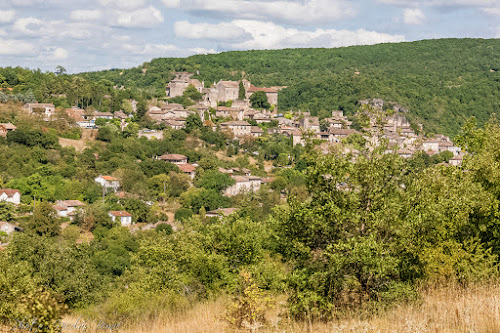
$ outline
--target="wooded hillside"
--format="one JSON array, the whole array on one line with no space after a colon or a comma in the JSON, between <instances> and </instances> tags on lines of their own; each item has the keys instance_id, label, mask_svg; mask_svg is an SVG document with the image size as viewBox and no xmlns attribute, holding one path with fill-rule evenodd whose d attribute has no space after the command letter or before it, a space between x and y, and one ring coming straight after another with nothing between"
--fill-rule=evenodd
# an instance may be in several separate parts
<instances>
[{"instance_id":1,"label":"wooded hillside","mask_svg":"<svg viewBox=\"0 0 500 333\"><path fill-rule=\"evenodd\" d=\"M155 59L136 68L86 73L82 75L93 80L106 79L119 86L144 88L152 86L162 93L166 83L172 78L174 71L199 71L197 78L204 80L206 85L221 79L239 79L243 75L257 85L266 86L288 86L279 94L280 109L308 109L320 115L332 109L344 109L347 114L355 112L357 100L377 98L398 103L409 108L411 119L423 122L427 130L454 136L466 118L475 115L480 124L487 121L492 113L498 112L500 105L500 62L497 56L500 50L500 40L466 39L442 39L405 43L359 46L331 49L298 49L230 52L212 55L198 55L183 59L165 58Z\"/></svg>"}]
</instances>

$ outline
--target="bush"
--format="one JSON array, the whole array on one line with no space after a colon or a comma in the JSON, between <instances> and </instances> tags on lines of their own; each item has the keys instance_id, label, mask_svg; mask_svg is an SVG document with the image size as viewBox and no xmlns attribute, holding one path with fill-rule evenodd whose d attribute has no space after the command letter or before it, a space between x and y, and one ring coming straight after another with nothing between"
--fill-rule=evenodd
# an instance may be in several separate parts
<instances>
[{"instance_id":1,"label":"bush","mask_svg":"<svg viewBox=\"0 0 500 333\"><path fill-rule=\"evenodd\" d=\"M191 209L187 208L181 208L175 212L175 220L179 221L183 221L188 219L192 217L194 213L193 212Z\"/></svg>"},{"instance_id":2,"label":"bush","mask_svg":"<svg viewBox=\"0 0 500 333\"><path fill-rule=\"evenodd\" d=\"M173 233L173 229L172 226L166 223L160 223L162 224L158 224L155 229L157 233L163 233L167 235L169 235Z\"/></svg>"}]
</instances>

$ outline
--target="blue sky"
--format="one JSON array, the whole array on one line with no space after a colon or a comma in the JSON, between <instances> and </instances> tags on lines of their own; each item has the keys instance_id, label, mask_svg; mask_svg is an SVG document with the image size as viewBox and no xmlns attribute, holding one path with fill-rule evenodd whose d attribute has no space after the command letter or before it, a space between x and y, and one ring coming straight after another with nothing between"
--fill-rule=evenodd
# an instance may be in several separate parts
<instances>
[{"instance_id":1,"label":"blue sky","mask_svg":"<svg viewBox=\"0 0 500 333\"><path fill-rule=\"evenodd\" d=\"M500 0L252 0L10 0L0 0L0 67L19 66L53 71L57 65L63 65L70 73L102 69L135 67L156 57L182 57L194 54L214 53L235 50L292 48L303 47L334 47L439 38L458 37L500 38Z\"/></svg>"}]
</instances>

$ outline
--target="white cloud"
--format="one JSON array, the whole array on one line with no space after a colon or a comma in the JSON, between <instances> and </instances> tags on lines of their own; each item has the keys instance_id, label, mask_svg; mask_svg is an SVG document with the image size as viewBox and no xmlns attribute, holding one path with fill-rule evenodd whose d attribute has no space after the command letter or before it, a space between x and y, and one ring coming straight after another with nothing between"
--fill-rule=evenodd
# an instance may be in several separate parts
<instances>
[{"instance_id":1,"label":"white cloud","mask_svg":"<svg viewBox=\"0 0 500 333\"><path fill-rule=\"evenodd\" d=\"M498 7L494 7L484 8L482 9L484 13L489 14L489 15L500 16L500 3Z\"/></svg>"},{"instance_id":2,"label":"white cloud","mask_svg":"<svg viewBox=\"0 0 500 333\"><path fill-rule=\"evenodd\" d=\"M191 11L195 13L204 12L203 15L207 15L207 12L212 12L219 15L223 15L235 18L262 20L269 20L287 22L296 25L327 23L332 23L333 20L345 19L355 16L356 11L352 1L344 0L260 0L253 1L243 0L219 0L215 1L195 0L187 0L183 1L175 0L162 0L167 7Z\"/></svg>"},{"instance_id":3,"label":"white cloud","mask_svg":"<svg viewBox=\"0 0 500 333\"><path fill-rule=\"evenodd\" d=\"M187 51L197 54L213 54L218 53L217 51L213 49L197 48L191 48Z\"/></svg>"},{"instance_id":4,"label":"white cloud","mask_svg":"<svg viewBox=\"0 0 500 333\"><path fill-rule=\"evenodd\" d=\"M431 6L464 7L470 6L475 7L479 7L490 6L496 3L498 3L497 0L378 0L378 2L386 4L399 5L418 5L418 4Z\"/></svg>"},{"instance_id":5,"label":"white cloud","mask_svg":"<svg viewBox=\"0 0 500 333\"><path fill-rule=\"evenodd\" d=\"M39 19L32 17L28 17L26 18L21 18L15 21L14 26L13 24L13 29L21 33L28 35L38 35L44 26L43 21Z\"/></svg>"},{"instance_id":6,"label":"white cloud","mask_svg":"<svg viewBox=\"0 0 500 333\"><path fill-rule=\"evenodd\" d=\"M35 49L34 45L30 43L21 40L5 39L0 39L0 55L17 55L21 56L26 55L30 55L34 53Z\"/></svg>"},{"instance_id":7,"label":"white cloud","mask_svg":"<svg viewBox=\"0 0 500 333\"><path fill-rule=\"evenodd\" d=\"M134 44L124 44L123 47L126 50L134 54L139 55L147 55L151 57L158 56L164 56L168 55L173 51L177 51L180 49L176 46L171 44L156 44L148 43L144 45Z\"/></svg>"},{"instance_id":8,"label":"white cloud","mask_svg":"<svg viewBox=\"0 0 500 333\"><path fill-rule=\"evenodd\" d=\"M425 19L425 15L421 10L417 8L411 9L412 8L407 8L406 10L405 8L403 15L404 23L409 24L422 24Z\"/></svg>"},{"instance_id":9,"label":"white cloud","mask_svg":"<svg viewBox=\"0 0 500 333\"><path fill-rule=\"evenodd\" d=\"M100 19L102 15L101 11L97 10L75 10L70 13L70 17L72 20L81 21L91 21Z\"/></svg>"},{"instance_id":10,"label":"white cloud","mask_svg":"<svg viewBox=\"0 0 500 333\"><path fill-rule=\"evenodd\" d=\"M62 48L57 48L53 51L52 55L54 60L62 60L67 58L68 56L68 51Z\"/></svg>"},{"instance_id":11,"label":"white cloud","mask_svg":"<svg viewBox=\"0 0 500 333\"><path fill-rule=\"evenodd\" d=\"M159 10L152 6L149 7L132 11L120 11L118 10L114 11L111 17L111 24L115 26L128 27L149 27L156 24L162 23L164 20L162 13Z\"/></svg>"},{"instance_id":12,"label":"white cloud","mask_svg":"<svg viewBox=\"0 0 500 333\"><path fill-rule=\"evenodd\" d=\"M228 23L227 30L242 30L251 37L242 39L244 40L228 42L222 36L218 41L224 44L229 48L234 49L275 49L288 48L311 47L337 47L353 45L365 45L390 42L398 42L405 41L405 37L401 35L392 35L361 29L353 31L347 30L321 29L317 29L313 31L290 28L286 28L271 22L265 22L250 20L236 20ZM191 34L192 38L202 39L207 38L214 38L214 33L208 30L204 33L198 28L204 24L193 24L195 33Z\"/></svg>"},{"instance_id":13,"label":"white cloud","mask_svg":"<svg viewBox=\"0 0 500 333\"><path fill-rule=\"evenodd\" d=\"M0 10L0 23L8 23L13 21L16 14L17 13L13 10L5 10L7 11Z\"/></svg>"},{"instance_id":14,"label":"white cloud","mask_svg":"<svg viewBox=\"0 0 500 333\"><path fill-rule=\"evenodd\" d=\"M145 6L146 4L146 0L98 0L99 3L104 6L108 6L117 8L125 10L132 10L140 8Z\"/></svg>"},{"instance_id":15,"label":"white cloud","mask_svg":"<svg viewBox=\"0 0 500 333\"><path fill-rule=\"evenodd\" d=\"M243 29L234 25L234 24L225 22L217 24L199 23L192 24L187 21L180 21L175 23L175 32L177 36L190 39L198 39L221 40L229 42L234 41L240 41L243 39L249 39L251 36Z\"/></svg>"}]
</instances>

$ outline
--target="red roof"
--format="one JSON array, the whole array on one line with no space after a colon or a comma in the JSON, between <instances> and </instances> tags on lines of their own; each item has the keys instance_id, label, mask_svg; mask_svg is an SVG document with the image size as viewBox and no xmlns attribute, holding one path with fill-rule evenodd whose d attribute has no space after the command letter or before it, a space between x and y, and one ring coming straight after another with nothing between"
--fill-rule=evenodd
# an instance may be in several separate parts
<instances>
[{"instance_id":1,"label":"red roof","mask_svg":"<svg viewBox=\"0 0 500 333\"><path fill-rule=\"evenodd\" d=\"M68 207L72 207L85 206L83 205L85 204L78 200L65 200L58 202Z\"/></svg>"},{"instance_id":2,"label":"red roof","mask_svg":"<svg viewBox=\"0 0 500 333\"><path fill-rule=\"evenodd\" d=\"M117 217L131 217L132 215L125 211L110 211L109 214L110 214Z\"/></svg>"},{"instance_id":3,"label":"red roof","mask_svg":"<svg viewBox=\"0 0 500 333\"><path fill-rule=\"evenodd\" d=\"M118 179L114 177L110 176L101 176L104 180L109 181L117 181Z\"/></svg>"},{"instance_id":4,"label":"red roof","mask_svg":"<svg viewBox=\"0 0 500 333\"><path fill-rule=\"evenodd\" d=\"M12 197L16 192L20 194L21 195L20 191L16 189L0 189L0 195L4 193L6 193L8 197Z\"/></svg>"},{"instance_id":5,"label":"red roof","mask_svg":"<svg viewBox=\"0 0 500 333\"><path fill-rule=\"evenodd\" d=\"M186 164L179 164L178 166L181 171L185 173L189 173L193 172L196 168L197 167L193 165L188 163L184 163Z\"/></svg>"}]
</instances>

